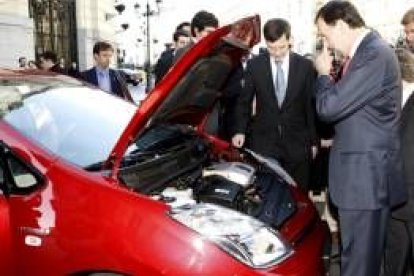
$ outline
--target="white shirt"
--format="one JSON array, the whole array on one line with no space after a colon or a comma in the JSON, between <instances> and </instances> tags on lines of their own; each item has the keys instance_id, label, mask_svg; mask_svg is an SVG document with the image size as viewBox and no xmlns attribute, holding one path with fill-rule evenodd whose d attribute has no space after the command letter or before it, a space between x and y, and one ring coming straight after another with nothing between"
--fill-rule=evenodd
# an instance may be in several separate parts
<instances>
[{"instance_id":1,"label":"white shirt","mask_svg":"<svg viewBox=\"0 0 414 276\"><path fill-rule=\"evenodd\" d=\"M355 54L356 51L359 46L364 38L366 38L364 37L372 31L368 29L365 29L357 38L354 42L353 46L351 48L350 52L348 56L351 60Z\"/></svg>"},{"instance_id":2,"label":"white shirt","mask_svg":"<svg viewBox=\"0 0 414 276\"><path fill-rule=\"evenodd\" d=\"M405 81L406 80L402 80L402 106L404 106L404 105L410 96L414 91L414 83L410 83Z\"/></svg>"},{"instance_id":3,"label":"white shirt","mask_svg":"<svg viewBox=\"0 0 414 276\"><path fill-rule=\"evenodd\" d=\"M286 56L282 59L282 68L284 76L285 83L285 87L287 88L288 82L289 62L289 59L290 53L288 52ZM274 87L276 87L276 83L275 83L277 75L277 68L276 61L274 58L270 56L270 63L272 72L272 76L274 84Z\"/></svg>"}]
</instances>

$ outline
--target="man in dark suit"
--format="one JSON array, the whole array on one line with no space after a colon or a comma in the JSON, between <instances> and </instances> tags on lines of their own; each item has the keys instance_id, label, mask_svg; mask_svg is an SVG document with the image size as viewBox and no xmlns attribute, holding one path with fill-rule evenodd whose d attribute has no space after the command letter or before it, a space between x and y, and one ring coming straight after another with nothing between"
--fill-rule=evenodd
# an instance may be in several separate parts
<instances>
[{"instance_id":1,"label":"man in dark suit","mask_svg":"<svg viewBox=\"0 0 414 276\"><path fill-rule=\"evenodd\" d=\"M392 210L391 217L388 227L384 260L384 276L402 276L409 275L409 271L414 272L414 168L414 73L414 53L411 53L409 49L404 48L400 48L396 50L398 58L400 64L403 90L403 99L409 99L402 102L403 108L401 118L401 143L403 167L403 176L408 189L408 201L404 204Z\"/></svg>"},{"instance_id":2,"label":"man in dark suit","mask_svg":"<svg viewBox=\"0 0 414 276\"><path fill-rule=\"evenodd\" d=\"M398 63L394 52L378 34L366 28L364 21L354 6L347 1L330 1L318 11L315 20L319 33L324 40L324 46L321 53L316 57L315 63L319 76L317 81L316 106L319 117L326 122L334 124L335 132L334 140L330 155L329 172L329 191L333 202L338 208L342 246L341 251L341 275L358 276L379 275L384 246L385 232L391 207L406 201L406 189L402 179L401 156L399 140L399 127L401 82ZM341 52L346 60L341 79L336 82L329 76L332 64L332 58L328 48Z\"/></svg>"},{"instance_id":3,"label":"man in dark suit","mask_svg":"<svg viewBox=\"0 0 414 276\"><path fill-rule=\"evenodd\" d=\"M172 65L174 57L177 51L182 48L186 46L190 41L190 35L185 30L177 29L173 35L174 46L172 48L168 49L161 53L160 57L157 62L154 69L155 81L156 85L164 76L168 71Z\"/></svg>"},{"instance_id":4,"label":"man in dark suit","mask_svg":"<svg viewBox=\"0 0 414 276\"><path fill-rule=\"evenodd\" d=\"M232 139L233 146L241 147L245 144L249 148L263 155L277 159L303 190L307 190L310 171L310 161L316 154L318 140L316 136L314 113L312 102L316 72L311 61L297 54L290 51L291 37L290 26L288 22L282 19L271 19L264 25L264 36L266 41L267 51L255 57L248 61L244 75L244 88L237 101L235 127L235 134Z\"/></svg>"},{"instance_id":5,"label":"man in dark suit","mask_svg":"<svg viewBox=\"0 0 414 276\"><path fill-rule=\"evenodd\" d=\"M109 43L100 41L96 43L93 48L93 53L95 62L95 66L88 70L81 73L82 79L89 83L99 87L104 91L118 96L127 100L133 102L132 97L127 87L125 79L120 72L109 68L110 63L113 55L114 49Z\"/></svg>"}]
</instances>

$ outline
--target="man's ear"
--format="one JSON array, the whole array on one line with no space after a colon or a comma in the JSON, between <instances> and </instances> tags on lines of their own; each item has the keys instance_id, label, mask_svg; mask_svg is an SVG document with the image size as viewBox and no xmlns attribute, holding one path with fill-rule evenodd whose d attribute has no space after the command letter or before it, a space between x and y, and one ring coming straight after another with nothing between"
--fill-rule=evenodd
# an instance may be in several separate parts
<instances>
[{"instance_id":1,"label":"man's ear","mask_svg":"<svg viewBox=\"0 0 414 276\"><path fill-rule=\"evenodd\" d=\"M340 19L336 21L335 25L337 25L341 31L341 32L349 29L349 25L344 21L341 19Z\"/></svg>"},{"instance_id":2,"label":"man's ear","mask_svg":"<svg viewBox=\"0 0 414 276\"><path fill-rule=\"evenodd\" d=\"M290 36L289 41L288 39L289 48L292 48L294 44L294 40L293 36Z\"/></svg>"}]
</instances>

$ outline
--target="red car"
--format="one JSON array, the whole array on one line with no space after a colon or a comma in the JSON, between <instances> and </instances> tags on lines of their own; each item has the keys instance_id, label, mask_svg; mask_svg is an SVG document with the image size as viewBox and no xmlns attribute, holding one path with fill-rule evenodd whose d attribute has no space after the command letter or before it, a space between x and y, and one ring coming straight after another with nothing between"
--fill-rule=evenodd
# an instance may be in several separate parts
<instances>
[{"instance_id":1,"label":"red car","mask_svg":"<svg viewBox=\"0 0 414 276\"><path fill-rule=\"evenodd\" d=\"M258 16L245 19L219 29L195 45L148 96L139 107L70 78L33 71L0 70L0 275L92 275L102 273L114 275L252 275L262 274L283 275L320 275L324 274L322 253L327 234L326 229L312 203L276 162L246 150L241 153L206 130L207 119L223 88L242 57L260 38L260 23ZM273 194L270 201L266 194Z\"/></svg>"}]
</instances>

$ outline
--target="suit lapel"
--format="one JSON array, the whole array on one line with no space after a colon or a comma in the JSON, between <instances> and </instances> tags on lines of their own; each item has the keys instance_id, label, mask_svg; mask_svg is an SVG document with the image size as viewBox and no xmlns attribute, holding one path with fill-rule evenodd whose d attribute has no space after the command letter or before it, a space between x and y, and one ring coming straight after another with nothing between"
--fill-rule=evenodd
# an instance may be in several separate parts
<instances>
[{"instance_id":1,"label":"suit lapel","mask_svg":"<svg viewBox=\"0 0 414 276\"><path fill-rule=\"evenodd\" d=\"M290 53L289 56L289 66L288 79L287 83L285 99L282 104L281 109L284 109L289 103L289 101L293 99L295 95L294 95L297 90L295 84L295 75L298 76L299 70L298 66L297 65L297 59L294 53Z\"/></svg>"},{"instance_id":2,"label":"suit lapel","mask_svg":"<svg viewBox=\"0 0 414 276\"><path fill-rule=\"evenodd\" d=\"M109 74L110 78L111 86L112 91L115 91L116 80L114 74L114 73L112 69L109 69Z\"/></svg>"},{"instance_id":3,"label":"suit lapel","mask_svg":"<svg viewBox=\"0 0 414 276\"><path fill-rule=\"evenodd\" d=\"M118 80L118 77L120 76L116 76L117 72L114 71L116 70L110 69L109 70L110 79L111 83L111 87L112 93L113 93L117 95L121 95L121 85Z\"/></svg>"},{"instance_id":4,"label":"suit lapel","mask_svg":"<svg viewBox=\"0 0 414 276\"><path fill-rule=\"evenodd\" d=\"M274 102L277 109L279 109L278 102L276 97L275 88L272 69L270 63L270 57L268 53L267 54L263 56L262 63L263 63L261 67L265 71L261 72L261 74L264 78L265 90L268 94L266 97L265 95L265 97Z\"/></svg>"},{"instance_id":5,"label":"suit lapel","mask_svg":"<svg viewBox=\"0 0 414 276\"><path fill-rule=\"evenodd\" d=\"M347 73L351 72L356 64L360 63L365 62L365 58L363 56L365 53L365 49L368 44L373 40L378 38L378 34L374 31L370 31L363 39L357 48L354 55L350 61L348 66L347 69Z\"/></svg>"},{"instance_id":6,"label":"suit lapel","mask_svg":"<svg viewBox=\"0 0 414 276\"><path fill-rule=\"evenodd\" d=\"M95 86L99 86L97 76L97 72L95 66L90 72L91 77L91 81Z\"/></svg>"}]
</instances>

